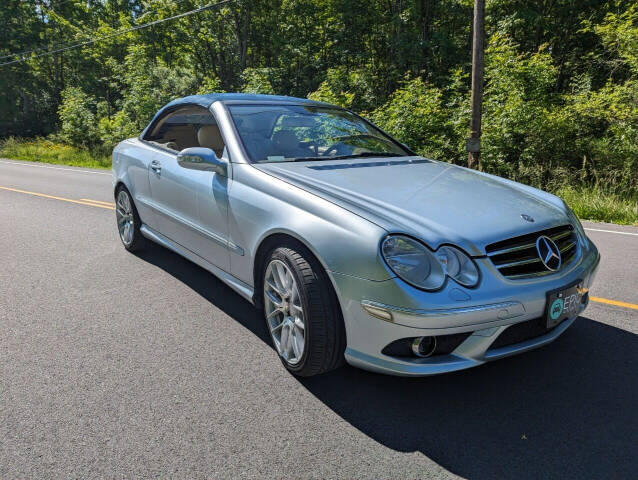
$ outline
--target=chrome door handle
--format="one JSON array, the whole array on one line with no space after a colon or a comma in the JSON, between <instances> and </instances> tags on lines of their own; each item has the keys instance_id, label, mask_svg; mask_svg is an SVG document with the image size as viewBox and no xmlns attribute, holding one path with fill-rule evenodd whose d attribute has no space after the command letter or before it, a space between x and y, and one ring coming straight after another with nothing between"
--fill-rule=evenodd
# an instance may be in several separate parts
<instances>
[{"instance_id":1,"label":"chrome door handle","mask_svg":"<svg viewBox=\"0 0 638 480\"><path fill-rule=\"evenodd\" d=\"M161 173L161 165L158 161L154 160L150 163L150 167L156 174L160 175Z\"/></svg>"}]
</instances>

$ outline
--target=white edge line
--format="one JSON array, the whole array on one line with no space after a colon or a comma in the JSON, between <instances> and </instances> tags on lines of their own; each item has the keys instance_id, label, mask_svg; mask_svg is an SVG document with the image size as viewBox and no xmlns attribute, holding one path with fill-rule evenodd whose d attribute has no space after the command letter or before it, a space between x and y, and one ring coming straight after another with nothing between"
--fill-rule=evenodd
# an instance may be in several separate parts
<instances>
[{"instance_id":1,"label":"white edge line","mask_svg":"<svg viewBox=\"0 0 638 480\"><path fill-rule=\"evenodd\" d=\"M84 170L72 168L57 167L53 166L36 164L32 164L17 162L2 160L0 160L0 164L1 163L12 165L32 167L53 169L62 170L80 173L86 173L104 175L113 175L109 172L101 172L89 170Z\"/></svg>"},{"instance_id":2,"label":"white edge line","mask_svg":"<svg viewBox=\"0 0 638 480\"><path fill-rule=\"evenodd\" d=\"M638 233L627 232L608 230L602 229L588 228L584 228L585 230L590 231L595 231L599 232L612 233L625 235L638 236Z\"/></svg>"}]
</instances>

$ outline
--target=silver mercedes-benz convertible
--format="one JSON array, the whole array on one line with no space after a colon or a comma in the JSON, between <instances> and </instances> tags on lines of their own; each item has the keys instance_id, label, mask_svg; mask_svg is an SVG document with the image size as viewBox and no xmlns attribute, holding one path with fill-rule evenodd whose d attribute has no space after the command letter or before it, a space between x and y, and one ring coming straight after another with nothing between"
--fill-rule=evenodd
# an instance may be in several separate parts
<instances>
[{"instance_id":1,"label":"silver mercedes-benz convertible","mask_svg":"<svg viewBox=\"0 0 638 480\"><path fill-rule=\"evenodd\" d=\"M501 178L418 156L369 122L348 110L305 99L265 95L211 94L179 98L161 109L139 137L122 141L113 151L113 180L118 231L126 250L138 250L148 239L174 251L211 272L261 310L274 345L285 367L296 375L309 376L330 370L344 363L379 372L409 376L436 374L467 368L544 345L559 337L586 307L600 255L567 205L554 195Z\"/></svg>"}]
</instances>

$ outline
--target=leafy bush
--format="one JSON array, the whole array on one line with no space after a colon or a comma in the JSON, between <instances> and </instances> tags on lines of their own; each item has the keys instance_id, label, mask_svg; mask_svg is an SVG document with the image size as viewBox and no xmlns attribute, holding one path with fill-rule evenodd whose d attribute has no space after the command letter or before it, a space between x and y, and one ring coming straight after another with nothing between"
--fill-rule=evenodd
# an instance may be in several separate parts
<instances>
[{"instance_id":1,"label":"leafy bush","mask_svg":"<svg viewBox=\"0 0 638 480\"><path fill-rule=\"evenodd\" d=\"M391 95L388 101L370 115L372 121L420 154L432 158L451 161L457 159L459 154L459 137L456 131L455 117L459 113L448 106L445 99L446 93L418 78L407 81Z\"/></svg>"},{"instance_id":2,"label":"leafy bush","mask_svg":"<svg viewBox=\"0 0 638 480\"><path fill-rule=\"evenodd\" d=\"M75 146L85 146L95 144L98 139L97 134L96 116L93 111L95 107L94 100L87 95L78 87L67 87L62 93L62 102L58 110L61 124L60 135L62 139Z\"/></svg>"},{"instance_id":3,"label":"leafy bush","mask_svg":"<svg viewBox=\"0 0 638 480\"><path fill-rule=\"evenodd\" d=\"M159 108L174 98L189 95L196 90L197 81L195 75L190 70L181 68L170 68L161 60L156 61L148 56L145 47L132 46L122 65L115 64L111 66L119 73L118 80L113 86L118 89L121 94L121 98L118 103L118 111L111 116L101 117L100 122L99 133L102 141L106 146L110 147L125 138L139 134L151 120Z\"/></svg>"},{"instance_id":4,"label":"leafy bush","mask_svg":"<svg viewBox=\"0 0 638 480\"><path fill-rule=\"evenodd\" d=\"M268 69L264 68L246 68L242 74L243 89L241 90L245 93L262 94L274 94L275 92L270 80L270 73Z\"/></svg>"}]
</instances>

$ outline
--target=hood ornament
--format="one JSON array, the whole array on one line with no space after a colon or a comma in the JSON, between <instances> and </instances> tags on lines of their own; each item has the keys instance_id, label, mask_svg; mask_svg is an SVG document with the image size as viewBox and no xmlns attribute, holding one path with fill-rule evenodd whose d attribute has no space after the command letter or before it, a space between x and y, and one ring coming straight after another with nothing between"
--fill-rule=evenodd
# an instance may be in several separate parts
<instances>
[{"instance_id":1,"label":"hood ornament","mask_svg":"<svg viewBox=\"0 0 638 480\"><path fill-rule=\"evenodd\" d=\"M560 268L562 261L560 249L552 239L546 236L539 236L536 242L536 247L539 258L546 268L551 271L555 271Z\"/></svg>"},{"instance_id":2,"label":"hood ornament","mask_svg":"<svg viewBox=\"0 0 638 480\"><path fill-rule=\"evenodd\" d=\"M533 223L535 221L534 218L529 215L525 214L521 214L521 217L528 222Z\"/></svg>"}]
</instances>

